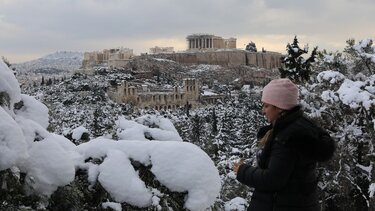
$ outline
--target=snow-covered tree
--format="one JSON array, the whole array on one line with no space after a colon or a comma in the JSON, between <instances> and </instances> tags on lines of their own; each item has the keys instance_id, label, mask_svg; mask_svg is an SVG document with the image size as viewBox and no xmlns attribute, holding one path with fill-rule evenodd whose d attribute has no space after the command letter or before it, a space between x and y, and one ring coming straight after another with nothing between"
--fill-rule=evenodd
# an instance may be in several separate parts
<instances>
[{"instance_id":1,"label":"snow-covered tree","mask_svg":"<svg viewBox=\"0 0 375 211\"><path fill-rule=\"evenodd\" d=\"M343 53L333 53L321 52L318 61L314 67L316 78L301 86L301 93L303 100L303 104L310 116L318 119L326 129L328 129L337 141L337 147L336 154L333 160L327 164L323 165L321 169L322 182L320 186L325 195L322 196L324 208L330 210L334 209L347 210L353 209L360 210L373 210L375 203L373 195L374 191L374 156L375 134L374 130L375 108L375 75L371 74L374 72L375 56L371 39L363 40L356 44L350 40L346 49Z\"/></svg>"},{"instance_id":2,"label":"snow-covered tree","mask_svg":"<svg viewBox=\"0 0 375 211\"><path fill-rule=\"evenodd\" d=\"M288 54L281 60L285 67L279 68L280 73L282 78L289 78L293 81L298 82L296 83L308 81L310 78L311 70L311 66L315 59L317 55L317 47L314 48L309 58L305 59L303 55L308 53L308 46L306 45L303 49L299 47L297 36L295 36L292 45L288 43L286 49Z\"/></svg>"},{"instance_id":3,"label":"snow-covered tree","mask_svg":"<svg viewBox=\"0 0 375 211\"><path fill-rule=\"evenodd\" d=\"M251 42L246 45L245 50L252 52L257 52L256 44L255 43L251 41Z\"/></svg>"},{"instance_id":4,"label":"snow-covered tree","mask_svg":"<svg viewBox=\"0 0 375 211\"><path fill-rule=\"evenodd\" d=\"M353 72L357 73L362 72L360 73L365 73L374 74L375 67L375 63L374 58L373 56L375 52L373 44L373 40L371 39L360 40L359 43L356 44L354 39L351 39L347 40L347 45L344 51L346 53L347 53L351 62L351 68Z\"/></svg>"},{"instance_id":5,"label":"snow-covered tree","mask_svg":"<svg viewBox=\"0 0 375 211\"><path fill-rule=\"evenodd\" d=\"M160 116L145 116L132 120L119 116L116 124L118 140L114 140L109 137L99 137L83 143L76 145L63 136L52 133L46 130L49 123L48 108L33 97L22 94L18 83L12 71L0 60L0 152L0 177L2 185L2 190L0 196L0 210L100 210L109 207L123 207L127 210L152 209L159 210L165 209L180 210L184 209L193 210L204 210L213 206L220 191L221 184L218 171L210 157L197 146L183 141L171 121ZM82 139L83 133L88 131L83 127L78 127L72 131L72 139Z\"/></svg>"}]
</instances>

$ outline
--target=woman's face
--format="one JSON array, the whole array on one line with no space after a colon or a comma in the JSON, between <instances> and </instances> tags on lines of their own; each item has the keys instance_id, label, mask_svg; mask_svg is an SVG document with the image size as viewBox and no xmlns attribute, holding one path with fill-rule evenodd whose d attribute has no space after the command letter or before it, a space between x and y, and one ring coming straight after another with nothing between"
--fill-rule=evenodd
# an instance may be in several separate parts
<instances>
[{"instance_id":1,"label":"woman's face","mask_svg":"<svg viewBox=\"0 0 375 211\"><path fill-rule=\"evenodd\" d=\"M262 111L263 113L267 119L269 123L274 124L274 123L279 117L282 111L283 110L275 106L265 103L263 103Z\"/></svg>"}]
</instances>

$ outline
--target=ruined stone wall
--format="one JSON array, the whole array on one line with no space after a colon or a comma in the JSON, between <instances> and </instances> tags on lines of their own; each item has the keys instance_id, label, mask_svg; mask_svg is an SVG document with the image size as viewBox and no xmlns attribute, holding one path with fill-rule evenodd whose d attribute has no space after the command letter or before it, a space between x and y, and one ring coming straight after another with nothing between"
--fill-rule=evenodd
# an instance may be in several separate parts
<instances>
[{"instance_id":1,"label":"ruined stone wall","mask_svg":"<svg viewBox=\"0 0 375 211\"><path fill-rule=\"evenodd\" d=\"M170 90L158 91L146 89L137 85L133 85L126 81L122 81L121 85L113 86L107 92L109 97L114 101L118 103L128 103L133 105L139 108L153 108L157 110L164 109L175 109L180 107L184 107L187 103L193 108L197 108L200 104L199 99L200 95L199 88L199 82L195 79L184 79L184 87L182 91L176 88Z\"/></svg>"},{"instance_id":2,"label":"ruined stone wall","mask_svg":"<svg viewBox=\"0 0 375 211\"><path fill-rule=\"evenodd\" d=\"M164 54L150 55L157 58L162 58L172 60L180 63L193 64L207 64L216 65L231 66L242 65L253 66L268 69L273 69L281 67L281 60L282 54L278 53L270 52L250 52L238 50L233 51L224 51L202 52L191 52L168 54Z\"/></svg>"}]
</instances>

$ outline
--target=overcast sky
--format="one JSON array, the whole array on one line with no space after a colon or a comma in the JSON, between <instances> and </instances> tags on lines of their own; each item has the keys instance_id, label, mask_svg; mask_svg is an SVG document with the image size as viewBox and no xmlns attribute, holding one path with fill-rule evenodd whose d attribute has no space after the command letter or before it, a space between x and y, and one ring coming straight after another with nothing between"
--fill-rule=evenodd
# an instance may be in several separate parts
<instances>
[{"instance_id":1,"label":"overcast sky","mask_svg":"<svg viewBox=\"0 0 375 211\"><path fill-rule=\"evenodd\" d=\"M12 63L32 60L57 51L78 51L82 52L93 51L118 47L125 47L133 49L136 54L148 52L150 47L159 46L165 47L172 46L178 51L187 49L186 36L195 33L206 33L228 38L232 37L237 38L237 48L243 48L251 41L255 42L259 50L263 47L267 50L285 53L285 46L297 35L301 45L307 44L311 47L317 46L321 49L326 49L330 51L343 50L346 39L353 38L357 40L368 38L375 39L375 0L225 0L0 0L0 56L4 56Z\"/></svg>"}]
</instances>

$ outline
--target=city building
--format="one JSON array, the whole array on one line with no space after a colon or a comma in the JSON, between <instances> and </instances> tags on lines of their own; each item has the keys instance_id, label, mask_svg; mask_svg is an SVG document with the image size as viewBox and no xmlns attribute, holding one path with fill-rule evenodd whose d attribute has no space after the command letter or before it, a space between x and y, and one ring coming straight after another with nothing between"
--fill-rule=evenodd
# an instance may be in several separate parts
<instances>
[{"instance_id":1,"label":"city building","mask_svg":"<svg viewBox=\"0 0 375 211\"><path fill-rule=\"evenodd\" d=\"M152 48L150 48L150 54L154 54L169 53L174 53L174 47L162 47L156 46Z\"/></svg>"},{"instance_id":2,"label":"city building","mask_svg":"<svg viewBox=\"0 0 375 211\"><path fill-rule=\"evenodd\" d=\"M86 52L84 53L84 57L82 63L82 68L87 68L96 66L101 65L109 67L121 67L127 64L128 61L134 56L133 51L132 49L125 48L121 47L121 48L106 49L100 52L101 51L90 52Z\"/></svg>"}]
</instances>

